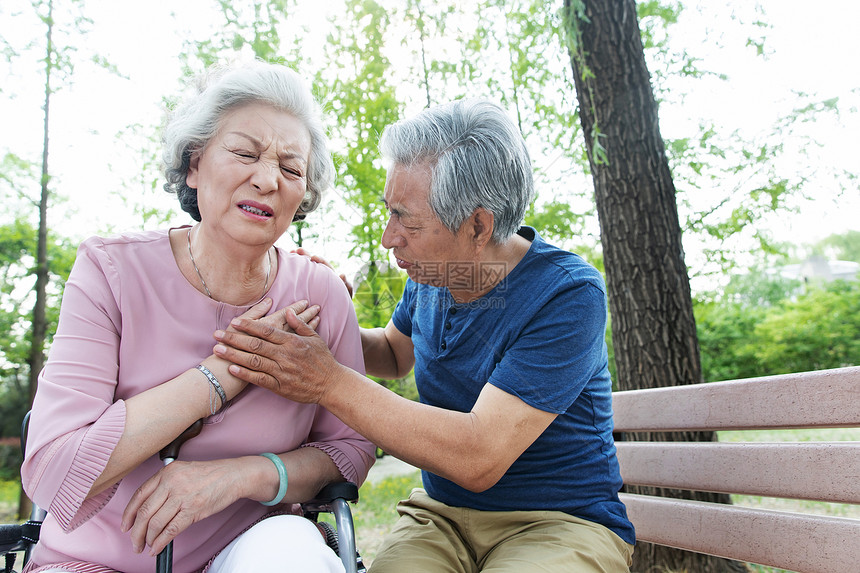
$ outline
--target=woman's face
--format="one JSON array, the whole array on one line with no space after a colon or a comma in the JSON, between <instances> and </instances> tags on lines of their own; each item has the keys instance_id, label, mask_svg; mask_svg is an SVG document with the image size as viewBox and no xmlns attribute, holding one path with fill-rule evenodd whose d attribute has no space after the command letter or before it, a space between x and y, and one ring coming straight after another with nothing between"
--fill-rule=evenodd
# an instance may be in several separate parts
<instances>
[{"instance_id":1,"label":"woman's face","mask_svg":"<svg viewBox=\"0 0 860 573\"><path fill-rule=\"evenodd\" d=\"M293 115L261 103L251 103L233 109L223 117L218 132L203 149L192 153L187 179L188 186L197 189L198 206L204 228L248 246L271 246L287 229L305 195L306 179L311 147L310 135L304 124Z\"/></svg>"}]
</instances>

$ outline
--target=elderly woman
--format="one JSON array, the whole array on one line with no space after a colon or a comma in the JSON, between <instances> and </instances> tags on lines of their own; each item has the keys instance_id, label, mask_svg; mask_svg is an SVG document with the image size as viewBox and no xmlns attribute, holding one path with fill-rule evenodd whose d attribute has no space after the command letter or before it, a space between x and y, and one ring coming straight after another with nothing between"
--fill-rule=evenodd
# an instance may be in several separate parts
<instances>
[{"instance_id":1,"label":"elderly woman","mask_svg":"<svg viewBox=\"0 0 860 573\"><path fill-rule=\"evenodd\" d=\"M363 371L359 330L346 288L328 268L273 246L292 223L317 207L321 192L331 184L333 167L316 102L295 72L279 66L254 62L217 74L199 94L177 109L165 132L166 188L175 191L196 225L84 241L67 283L57 332L35 399L22 478L29 497L50 511L27 571L152 572L158 552L174 539L175 571L343 571L340 562L311 522L293 514L296 503L311 498L324 484L346 480L362 483L373 460L374 446L321 407L299 404L232 377L224 360L212 355L213 331L229 329L231 320L241 315L286 327L286 313L296 313L318 332L341 363ZM163 468L158 452L201 417L204 421L200 434L184 444L177 461Z\"/></svg>"}]
</instances>

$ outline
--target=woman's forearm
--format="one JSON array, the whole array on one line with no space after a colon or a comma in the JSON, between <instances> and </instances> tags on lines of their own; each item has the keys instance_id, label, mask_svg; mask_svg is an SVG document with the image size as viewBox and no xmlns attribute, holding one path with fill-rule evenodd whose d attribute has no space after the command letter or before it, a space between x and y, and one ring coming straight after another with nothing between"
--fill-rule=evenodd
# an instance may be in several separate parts
<instances>
[{"instance_id":1,"label":"woman's forearm","mask_svg":"<svg viewBox=\"0 0 860 573\"><path fill-rule=\"evenodd\" d=\"M221 399L204 374L195 368L190 368L176 377L125 400L126 418L123 434L112 452L103 472L94 482L87 497L93 497L119 481L146 460L159 452L195 422L210 415L213 407L217 410L223 406ZM213 356L202 361L219 381L229 401L246 385L228 373L226 362Z\"/></svg>"}]
</instances>

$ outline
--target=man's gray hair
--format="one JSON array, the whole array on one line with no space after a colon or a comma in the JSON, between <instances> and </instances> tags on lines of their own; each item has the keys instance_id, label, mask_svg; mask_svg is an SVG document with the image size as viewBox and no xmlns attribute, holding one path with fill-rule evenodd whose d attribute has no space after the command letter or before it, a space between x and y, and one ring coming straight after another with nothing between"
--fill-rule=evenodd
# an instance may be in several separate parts
<instances>
[{"instance_id":1,"label":"man's gray hair","mask_svg":"<svg viewBox=\"0 0 860 573\"><path fill-rule=\"evenodd\" d=\"M457 101L424 110L414 117L396 122L385 129L380 140L380 151L385 158L407 168L428 160L431 169L430 206L441 222L452 232L456 232L476 208L483 207L494 215L493 241L503 243L517 232L533 196L534 186L530 158L520 131L500 106L489 101L472 99Z\"/></svg>"},{"instance_id":2,"label":"man's gray hair","mask_svg":"<svg viewBox=\"0 0 860 573\"><path fill-rule=\"evenodd\" d=\"M322 121L321 109L308 87L296 72L281 65L253 61L226 68L214 68L204 77L199 92L177 107L169 119L163 134L163 158L166 181L165 190L177 194L181 207L197 221L201 219L197 203L197 191L185 183L193 151L203 150L220 129L221 121L228 112L245 104L256 103L268 104L276 109L290 113L302 122L309 131L311 142L310 156L306 177L307 187L305 196L294 218L299 221L319 206L323 192L332 185L335 171Z\"/></svg>"}]
</instances>

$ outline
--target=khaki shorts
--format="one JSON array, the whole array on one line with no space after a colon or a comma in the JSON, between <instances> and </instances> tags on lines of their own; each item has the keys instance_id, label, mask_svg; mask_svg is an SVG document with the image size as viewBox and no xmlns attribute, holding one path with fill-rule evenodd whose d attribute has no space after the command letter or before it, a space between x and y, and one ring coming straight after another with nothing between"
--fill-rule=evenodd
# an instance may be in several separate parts
<instances>
[{"instance_id":1,"label":"khaki shorts","mask_svg":"<svg viewBox=\"0 0 860 573\"><path fill-rule=\"evenodd\" d=\"M490 512L449 506L434 500L422 489L414 489L408 500L401 501L397 507L400 517L391 533L385 539L370 568L370 573L477 573L526 572L627 573L632 562L633 546L628 544L606 527L556 511L528 511Z\"/></svg>"}]
</instances>

